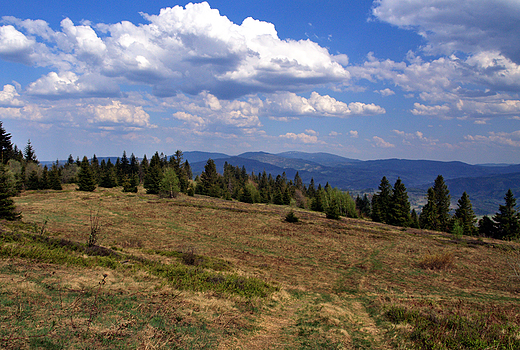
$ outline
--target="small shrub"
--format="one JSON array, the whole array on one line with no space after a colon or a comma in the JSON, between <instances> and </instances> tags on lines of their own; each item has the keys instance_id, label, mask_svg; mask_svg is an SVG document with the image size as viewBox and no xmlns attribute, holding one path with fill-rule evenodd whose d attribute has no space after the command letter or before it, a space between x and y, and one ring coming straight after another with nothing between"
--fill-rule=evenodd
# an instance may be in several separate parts
<instances>
[{"instance_id":1,"label":"small shrub","mask_svg":"<svg viewBox=\"0 0 520 350\"><path fill-rule=\"evenodd\" d=\"M420 267L424 269L437 270L446 270L452 268L454 265L454 257L452 253L442 253L438 254L432 254L434 255L429 254L424 257L419 264Z\"/></svg>"},{"instance_id":2,"label":"small shrub","mask_svg":"<svg viewBox=\"0 0 520 350\"><path fill-rule=\"evenodd\" d=\"M285 220L286 221L290 223L295 223L299 221L299 218L295 215L293 211L291 211L286 215Z\"/></svg>"}]
</instances>

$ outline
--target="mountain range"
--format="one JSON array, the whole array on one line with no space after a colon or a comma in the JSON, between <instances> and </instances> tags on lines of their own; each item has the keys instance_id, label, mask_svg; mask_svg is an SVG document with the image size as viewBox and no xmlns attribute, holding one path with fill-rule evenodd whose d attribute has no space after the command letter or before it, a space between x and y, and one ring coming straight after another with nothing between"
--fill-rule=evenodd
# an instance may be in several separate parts
<instances>
[{"instance_id":1,"label":"mountain range","mask_svg":"<svg viewBox=\"0 0 520 350\"><path fill-rule=\"evenodd\" d=\"M188 160L195 175L204 171L204 166L209 158L213 159L219 172L222 172L225 163L245 168L250 173L260 173L264 171L275 176L285 172L288 179L293 179L297 171L307 185L313 178L315 183L324 185L328 182L332 186L356 194L375 193L384 175L392 184L400 177L407 188L412 206L419 209L423 205L426 192L438 175L442 175L449 189L453 208L465 190L470 197L476 215L495 214L498 210L498 206L504 203L504 196L508 189L512 190L516 198L520 193L520 164L509 165L499 164L473 165L457 161L445 162L441 161L394 159L374 160L365 161L343 157L327 153L309 153L292 151L275 154L263 152L248 152L233 157L222 153L196 152L183 152L184 159Z\"/></svg>"}]
</instances>

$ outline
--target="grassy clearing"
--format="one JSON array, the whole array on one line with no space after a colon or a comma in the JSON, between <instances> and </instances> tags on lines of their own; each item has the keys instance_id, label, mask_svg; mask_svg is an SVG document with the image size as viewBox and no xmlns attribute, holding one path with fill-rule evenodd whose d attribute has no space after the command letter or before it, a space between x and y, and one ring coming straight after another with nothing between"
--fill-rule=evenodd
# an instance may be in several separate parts
<instances>
[{"instance_id":1,"label":"grassy clearing","mask_svg":"<svg viewBox=\"0 0 520 350\"><path fill-rule=\"evenodd\" d=\"M327 220L324 215L293 208L298 223L286 222L288 208L258 204L252 205L208 198L179 196L171 201L142 193L128 195L117 189L100 189L88 194L75 191L71 187L61 192L27 192L15 199L24 216L24 223L0 223L0 286L1 348L116 348L359 349L423 349L518 348L520 318L518 265L518 244L467 237L455 240L450 235L393 227L355 219ZM93 209L100 214L101 232L99 247L88 249L89 216Z\"/></svg>"}]
</instances>

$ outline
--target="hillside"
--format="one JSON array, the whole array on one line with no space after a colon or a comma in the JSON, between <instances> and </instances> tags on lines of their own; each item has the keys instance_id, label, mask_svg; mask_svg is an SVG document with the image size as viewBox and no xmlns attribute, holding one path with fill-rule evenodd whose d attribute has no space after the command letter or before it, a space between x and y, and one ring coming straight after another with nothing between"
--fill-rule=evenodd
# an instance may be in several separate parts
<instances>
[{"instance_id":1,"label":"hillside","mask_svg":"<svg viewBox=\"0 0 520 350\"><path fill-rule=\"evenodd\" d=\"M241 203L210 198L181 196L171 200L143 193L127 194L118 189L97 189L92 193L79 192L71 185L63 191L27 191L15 199L25 219L22 223L0 222L0 252L1 310L0 347L10 349L38 348L57 349L95 348L156 349L178 348L203 349L399 349L427 348L450 349L455 344L463 349L480 348L519 348L520 304L518 279L513 278L509 262L519 263L518 244L465 237L457 241L450 235L383 225L355 219L327 220L323 214L279 206ZM89 248L84 245L92 228L92 218L98 218L101 224L99 245ZM301 221L290 224L283 219L293 209Z\"/></svg>"}]
</instances>

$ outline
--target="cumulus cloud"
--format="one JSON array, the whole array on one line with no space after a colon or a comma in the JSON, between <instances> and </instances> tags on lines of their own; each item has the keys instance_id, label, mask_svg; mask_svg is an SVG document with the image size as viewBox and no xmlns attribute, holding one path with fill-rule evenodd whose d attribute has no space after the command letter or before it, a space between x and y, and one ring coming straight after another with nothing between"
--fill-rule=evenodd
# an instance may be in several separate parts
<instances>
[{"instance_id":1,"label":"cumulus cloud","mask_svg":"<svg viewBox=\"0 0 520 350\"><path fill-rule=\"evenodd\" d=\"M24 21L11 17L4 17L4 22L11 23L0 28L0 57L14 61L58 68L59 71L68 70L78 75L95 74L132 83L151 85L156 96L172 96L179 92L196 95L205 90L220 98L230 99L258 92L299 91L315 85L341 82L349 79L349 74L342 65L349 61L345 55L333 56L324 48L309 40L280 40L273 24L248 18L239 25L234 23L204 2L162 9L158 15L142 14L149 24L138 25L128 22L93 25L87 23L77 25L67 18L61 22L61 30L54 33L44 21ZM37 50L32 50L36 44L42 46ZM31 34L30 38L23 33Z\"/></svg>"},{"instance_id":2,"label":"cumulus cloud","mask_svg":"<svg viewBox=\"0 0 520 350\"><path fill-rule=\"evenodd\" d=\"M376 90L375 92L380 94L384 97L391 96L391 95L395 95L395 92L392 90L388 88L387 88L380 90Z\"/></svg>"},{"instance_id":3,"label":"cumulus cloud","mask_svg":"<svg viewBox=\"0 0 520 350\"><path fill-rule=\"evenodd\" d=\"M480 135L466 135L464 138L468 141L476 143L492 143L514 147L520 147L520 130L509 133L505 132L489 132L488 136Z\"/></svg>"},{"instance_id":4,"label":"cumulus cloud","mask_svg":"<svg viewBox=\"0 0 520 350\"><path fill-rule=\"evenodd\" d=\"M447 1L443 0L422 0L405 2L397 0L376 0L371 13L378 19L400 27L414 30L428 41L428 48L431 52L449 54L458 51L474 54L483 51L498 51L520 65L520 46L518 42L518 34L520 30L520 2L512 0Z\"/></svg>"},{"instance_id":5,"label":"cumulus cloud","mask_svg":"<svg viewBox=\"0 0 520 350\"><path fill-rule=\"evenodd\" d=\"M380 137L376 136L373 137L374 145L375 147L384 148L394 148L395 146L395 145L385 141L385 140Z\"/></svg>"},{"instance_id":6,"label":"cumulus cloud","mask_svg":"<svg viewBox=\"0 0 520 350\"><path fill-rule=\"evenodd\" d=\"M105 105L90 105L85 108L91 117L88 120L89 123L110 123L119 124L121 123L135 125L143 127L149 125L150 116L145 112L141 106L135 106L127 105L115 100L111 104Z\"/></svg>"},{"instance_id":7,"label":"cumulus cloud","mask_svg":"<svg viewBox=\"0 0 520 350\"><path fill-rule=\"evenodd\" d=\"M19 98L20 96L16 89L13 85L7 84L8 85L4 85L3 89L0 93L0 107L20 107L24 105L24 104Z\"/></svg>"},{"instance_id":8,"label":"cumulus cloud","mask_svg":"<svg viewBox=\"0 0 520 350\"><path fill-rule=\"evenodd\" d=\"M352 138L358 138L358 131L352 130L350 130L349 133Z\"/></svg>"},{"instance_id":9,"label":"cumulus cloud","mask_svg":"<svg viewBox=\"0 0 520 350\"><path fill-rule=\"evenodd\" d=\"M438 139L431 138L424 136L424 132L417 131L414 133L407 133L403 131L397 130L392 130L394 133L403 139L403 143L409 144L413 141L419 141L423 144L435 145L438 141Z\"/></svg>"},{"instance_id":10,"label":"cumulus cloud","mask_svg":"<svg viewBox=\"0 0 520 350\"><path fill-rule=\"evenodd\" d=\"M72 72L64 72L60 73L52 72L31 83L27 88L28 95L36 95L40 97L55 98L86 97L92 97L96 96L103 97L114 97L120 95L119 86L109 79L98 74L94 74L79 76Z\"/></svg>"},{"instance_id":11,"label":"cumulus cloud","mask_svg":"<svg viewBox=\"0 0 520 350\"><path fill-rule=\"evenodd\" d=\"M312 143L317 143L318 139L316 135L310 135L303 133L298 134L292 133L287 133L284 135L280 135L280 138L284 138L300 142L307 144Z\"/></svg>"},{"instance_id":12,"label":"cumulus cloud","mask_svg":"<svg viewBox=\"0 0 520 350\"><path fill-rule=\"evenodd\" d=\"M270 96L266 99L266 104L272 113L278 113L282 114L287 113L294 115L309 116L323 116L345 118L354 115L371 115L382 114L386 113L385 109L374 104L367 104L359 102L346 103L338 100L328 95L324 96L312 91L310 98L306 98L292 93L283 93Z\"/></svg>"}]
</instances>

